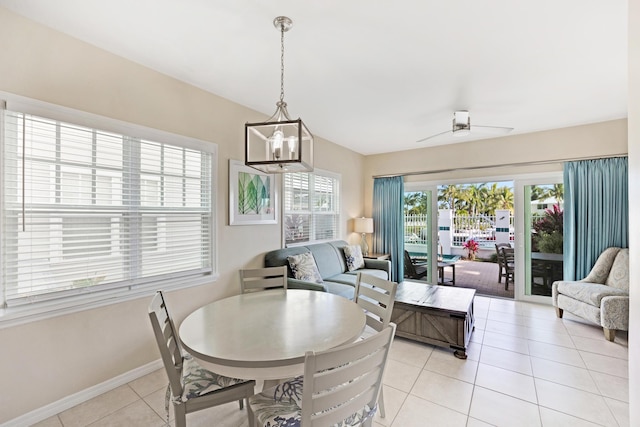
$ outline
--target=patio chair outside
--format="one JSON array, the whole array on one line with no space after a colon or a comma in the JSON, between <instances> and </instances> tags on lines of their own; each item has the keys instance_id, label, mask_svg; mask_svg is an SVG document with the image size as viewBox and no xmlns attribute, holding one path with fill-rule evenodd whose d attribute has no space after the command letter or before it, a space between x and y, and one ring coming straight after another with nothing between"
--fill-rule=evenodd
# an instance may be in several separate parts
<instances>
[{"instance_id":1,"label":"patio chair outside","mask_svg":"<svg viewBox=\"0 0 640 427\"><path fill-rule=\"evenodd\" d=\"M510 247L506 248L502 247L500 250L502 253L502 264L505 271L505 290L508 290L509 282L514 283L514 274L515 262L514 249Z\"/></svg>"},{"instance_id":2,"label":"patio chair outside","mask_svg":"<svg viewBox=\"0 0 640 427\"><path fill-rule=\"evenodd\" d=\"M497 261L499 268L499 275L498 282L502 284L502 278L507 276L507 273L504 267L503 259L503 255L501 251L502 248L510 248L511 246L510 244L506 243L497 243L499 244L495 244L496 253L497 257Z\"/></svg>"},{"instance_id":3,"label":"patio chair outside","mask_svg":"<svg viewBox=\"0 0 640 427\"><path fill-rule=\"evenodd\" d=\"M422 264L412 259L407 251L405 249L404 254L404 269L405 277L418 280L424 278L428 273L428 269L426 264Z\"/></svg>"}]
</instances>

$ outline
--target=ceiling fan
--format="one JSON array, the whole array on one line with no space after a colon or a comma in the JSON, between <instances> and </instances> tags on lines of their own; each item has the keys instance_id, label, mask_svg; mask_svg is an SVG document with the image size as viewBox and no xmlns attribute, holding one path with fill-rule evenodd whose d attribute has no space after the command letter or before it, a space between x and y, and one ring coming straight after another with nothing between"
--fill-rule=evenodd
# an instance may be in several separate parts
<instances>
[{"instance_id":1,"label":"ceiling fan","mask_svg":"<svg viewBox=\"0 0 640 427\"><path fill-rule=\"evenodd\" d=\"M423 142L438 137L446 135L451 135L455 137L461 137L476 133L502 135L510 132L514 129L510 127L487 126L483 125L474 125L472 129L471 124L470 115L467 110L459 110L454 112L454 115L452 123L452 130L448 130L419 140L416 142Z\"/></svg>"}]
</instances>

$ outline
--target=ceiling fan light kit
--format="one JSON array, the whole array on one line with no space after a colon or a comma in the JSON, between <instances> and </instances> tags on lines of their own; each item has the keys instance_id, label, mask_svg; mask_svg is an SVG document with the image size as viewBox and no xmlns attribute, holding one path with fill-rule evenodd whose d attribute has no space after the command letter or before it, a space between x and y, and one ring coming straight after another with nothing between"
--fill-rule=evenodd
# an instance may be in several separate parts
<instances>
[{"instance_id":1,"label":"ceiling fan light kit","mask_svg":"<svg viewBox=\"0 0 640 427\"><path fill-rule=\"evenodd\" d=\"M481 125L474 125L472 130L469 110L458 110L454 112L454 116L452 122L452 130L439 133L430 136L419 140L416 142L423 142L428 140L432 140L436 138L440 139L444 139L449 136L460 137L468 136L474 134L490 134L499 135L511 132L514 128L508 127L489 126Z\"/></svg>"},{"instance_id":2,"label":"ceiling fan light kit","mask_svg":"<svg viewBox=\"0 0 640 427\"><path fill-rule=\"evenodd\" d=\"M453 124L452 133L453 131L453 136L458 137L469 135L471 125L469 111L464 110L454 112Z\"/></svg>"},{"instance_id":3,"label":"ceiling fan light kit","mask_svg":"<svg viewBox=\"0 0 640 427\"><path fill-rule=\"evenodd\" d=\"M291 29L293 23L290 18L283 16L274 18L273 25L281 32L281 83L280 98L276 105L276 111L266 122L252 123L245 123L245 164L268 174L277 173L308 172L313 171L313 157L314 143L313 136L300 118L293 120L288 115L287 104L284 100L284 33Z\"/></svg>"}]
</instances>

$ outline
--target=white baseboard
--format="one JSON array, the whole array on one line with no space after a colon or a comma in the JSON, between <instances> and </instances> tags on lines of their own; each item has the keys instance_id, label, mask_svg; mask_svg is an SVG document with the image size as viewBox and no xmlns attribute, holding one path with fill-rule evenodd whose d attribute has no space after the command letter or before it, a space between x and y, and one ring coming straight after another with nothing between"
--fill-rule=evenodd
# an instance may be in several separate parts
<instances>
[{"instance_id":1,"label":"white baseboard","mask_svg":"<svg viewBox=\"0 0 640 427\"><path fill-rule=\"evenodd\" d=\"M163 367L161 359L154 361L113 378L42 407L1 424L0 427L19 427L30 426L84 402L132 381Z\"/></svg>"}]
</instances>

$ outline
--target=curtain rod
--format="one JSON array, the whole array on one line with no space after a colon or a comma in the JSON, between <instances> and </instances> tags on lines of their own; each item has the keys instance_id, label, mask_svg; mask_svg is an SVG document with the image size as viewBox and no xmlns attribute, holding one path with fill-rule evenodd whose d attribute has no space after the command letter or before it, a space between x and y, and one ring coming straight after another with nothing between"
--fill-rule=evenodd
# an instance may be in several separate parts
<instances>
[{"instance_id":1,"label":"curtain rod","mask_svg":"<svg viewBox=\"0 0 640 427\"><path fill-rule=\"evenodd\" d=\"M514 162L516 163L499 164L454 168L424 171L420 171L392 174L375 175L371 178L380 178L404 176L425 175L458 171L471 170L479 170L492 168L518 166L523 166L540 165L560 163L571 161L589 160L606 158L627 157L629 153L624 153L622 154L614 154L597 156L581 157L558 159L542 161Z\"/></svg>"}]
</instances>

